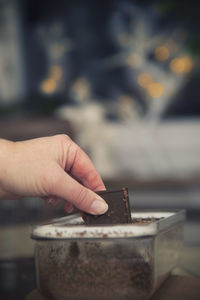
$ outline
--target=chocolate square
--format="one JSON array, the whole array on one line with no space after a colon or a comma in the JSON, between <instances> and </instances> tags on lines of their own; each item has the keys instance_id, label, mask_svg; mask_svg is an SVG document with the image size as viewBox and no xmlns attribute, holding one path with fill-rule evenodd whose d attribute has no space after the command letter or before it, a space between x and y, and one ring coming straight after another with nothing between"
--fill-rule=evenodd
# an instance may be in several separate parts
<instances>
[{"instance_id":1,"label":"chocolate square","mask_svg":"<svg viewBox=\"0 0 200 300\"><path fill-rule=\"evenodd\" d=\"M87 213L83 213L83 218L85 222L87 225L106 224L114 224L131 223L131 214L129 200L128 194L128 190L127 188L123 188L120 190L116 190L112 191L106 190L107 191L102 191L96 192L107 202L108 206L108 210L105 214L99 215L92 215Z\"/></svg>"}]
</instances>

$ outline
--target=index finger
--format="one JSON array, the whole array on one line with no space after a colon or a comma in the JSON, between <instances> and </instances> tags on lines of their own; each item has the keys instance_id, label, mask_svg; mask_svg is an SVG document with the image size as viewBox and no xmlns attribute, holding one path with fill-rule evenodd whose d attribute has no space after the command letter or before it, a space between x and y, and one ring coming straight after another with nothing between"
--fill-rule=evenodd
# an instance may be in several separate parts
<instances>
[{"instance_id":1,"label":"index finger","mask_svg":"<svg viewBox=\"0 0 200 300\"><path fill-rule=\"evenodd\" d=\"M75 150L74 148L72 152L73 154L73 160L71 160L71 163L70 170L67 172L71 175L78 181L88 188L94 191L104 190L106 189L101 177L97 171L96 170L92 162L86 153L78 146L74 143Z\"/></svg>"}]
</instances>

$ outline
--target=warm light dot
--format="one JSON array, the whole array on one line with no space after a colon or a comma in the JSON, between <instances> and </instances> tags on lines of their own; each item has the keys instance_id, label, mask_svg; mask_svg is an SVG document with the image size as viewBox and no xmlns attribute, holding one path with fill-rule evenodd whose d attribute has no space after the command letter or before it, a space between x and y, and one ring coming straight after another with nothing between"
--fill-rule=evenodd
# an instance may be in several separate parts
<instances>
[{"instance_id":1,"label":"warm light dot","mask_svg":"<svg viewBox=\"0 0 200 300\"><path fill-rule=\"evenodd\" d=\"M51 77L55 80L59 80L62 76L62 70L60 66L55 66L57 65L53 66L50 68L50 72L48 73L50 73L50 77Z\"/></svg>"},{"instance_id":2,"label":"warm light dot","mask_svg":"<svg viewBox=\"0 0 200 300\"><path fill-rule=\"evenodd\" d=\"M165 46L159 46L161 47L157 47L155 50L155 56L157 60L163 61L168 59L169 57L169 53L170 55L169 49Z\"/></svg>"},{"instance_id":3,"label":"warm light dot","mask_svg":"<svg viewBox=\"0 0 200 300\"><path fill-rule=\"evenodd\" d=\"M162 84L161 84L158 82L153 82L149 84L148 87L148 92L150 95L151 96L155 98L161 97L162 96L164 92L164 88L163 88Z\"/></svg>"},{"instance_id":4,"label":"warm light dot","mask_svg":"<svg viewBox=\"0 0 200 300\"><path fill-rule=\"evenodd\" d=\"M140 67L141 63L142 65L142 59L140 55L136 53L133 53L129 55L126 58L126 64L131 67L133 68L137 68Z\"/></svg>"},{"instance_id":5,"label":"warm light dot","mask_svg":"<svg viewBox=\"0 0 200 300\"><path fill-rule=\"evenodd\" d=\"M178 58L174 58L170 63L170 67L173 72L178 73L182 73L184 70L184 66L183 61L180 61L182 60Z\"/></svg>"},{"instance_id":6,"label":"warm light dot","mask_svg":"<svg viewBox=\"0 0 200 300\"><path fill-rule=\"evenodd\" d=\"M56 84L55 80L51 78L48 78L44 80L41 84L41 88L42 92L47 93L45 94L50 94L54 92L56 89Z\"/></svg>"},{"instance_id":7,"label":"warm light dot","mask_svg":"<svg viewBox=\"0 0 200 300\"><path fill-rule=\"evenodd\" d=\"M152 78L149 74L145 73L143 73L138 76L138 80L137 80L139 85L144 88L147 88L150 83L152 82Z\"/></svg>"},{"instance_id":8,"label":"warm light dot","mask_svg":"<svg viewBox=\"0 0 200 300\"><path fill-rule=\"evenodd\" d=\"M193 63L191 59L189 58L191 57L186 56L184 57L185 71L186 73L190 72L193 66Z\"/></svg>"},{"instance_id":9,"label":"warm light dot","mask_svg":"<svg viewBox=\"0 0 200 300\"><path fill-rule=\"evenodd\" d=\"M170 63L170 67L173 72L178 73L186 73L190 72L193 66L192 60L188 56L184 56L179 58L174 58Z\"/></svg>"},{"instance_id":10,"label":"warm light dot","mask_svg":"<svg viewBox=\"0 0 200 300\"><path fill-rule=\"evenodd\" d=\"M128 46L130 43L130 35L128 33L124 32L123 32L119 34L118 37L118 41L121 46Z\"/></svg>"}]
</instances>

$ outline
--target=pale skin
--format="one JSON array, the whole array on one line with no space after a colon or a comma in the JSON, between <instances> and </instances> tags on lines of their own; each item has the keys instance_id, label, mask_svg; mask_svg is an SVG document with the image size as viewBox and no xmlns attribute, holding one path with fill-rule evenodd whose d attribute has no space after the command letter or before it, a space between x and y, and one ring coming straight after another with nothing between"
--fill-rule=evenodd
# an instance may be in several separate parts
<instances>
[{"instance_id":1,"label":"pale skin","mask_svg":"<svg viewBox=\"0 0 200 300\"><path fill-rule=\"evenodd\" d=\"M68 212L72 212L74 207L80 210L96 215L105 213L108 207L104 200L94 192L101 190L105 190L104 184L101 178L90 159L83 150L66 135L55 135L57 136L39 138L20 142L11 142L0 138L0 199L17 199L23 197L42 197L50 204L54 206L58 205L62 199L65 201L64 209Z\"/></svg>"}]
</instances>

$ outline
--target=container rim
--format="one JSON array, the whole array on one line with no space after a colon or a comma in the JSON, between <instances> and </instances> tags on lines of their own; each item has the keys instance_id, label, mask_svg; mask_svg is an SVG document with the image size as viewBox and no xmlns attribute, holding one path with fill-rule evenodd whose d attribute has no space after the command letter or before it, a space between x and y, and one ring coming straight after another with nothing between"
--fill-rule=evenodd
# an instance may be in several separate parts
<instances>
[{"instance_id":1,"label":"container rim","mask_svg":"<svg viewBox=\"0 0 200 300\"><path fill-rule=\"evenodd\" d=\"M136 223L130 224L104 225L106 226L98 225L94 226L88 225L83 224L83 221L79 214L76 214L64 217L58 219L54 219L47 223L38 225L32 227L31 238L35 240L46 240L79 239L89 239L122 238L138 237L151 236L156 236L160 232L168 229L175 224L183 222L185 218L185 211L183 210L178 211L172 210L174 211L166 210L155 211L132 211L131 216L134 218L156 218L160 219L154 222L140 225Z\"/></svg>"}]
</instances>

